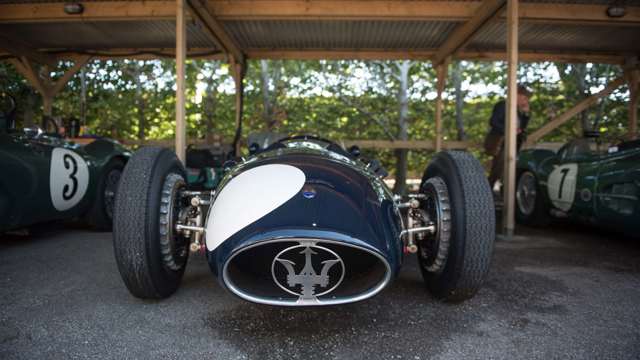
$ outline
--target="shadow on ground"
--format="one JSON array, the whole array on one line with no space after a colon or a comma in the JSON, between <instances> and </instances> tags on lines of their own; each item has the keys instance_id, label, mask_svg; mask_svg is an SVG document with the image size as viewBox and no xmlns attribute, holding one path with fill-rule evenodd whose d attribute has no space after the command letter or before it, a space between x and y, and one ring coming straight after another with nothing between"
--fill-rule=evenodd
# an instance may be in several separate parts
<instances>
[{"instance_id":1,"label":"shadow on ground","mask_svg":"<svg viewBox=\"0 0 640 360\"><path fill-rule=\"evenodd\" d=\"M461 304L446 304L434 299L425 289L414 258L410 257L393 285L374 298L360 303L331 307L294 309L251 304L234 297L219 286L202 257L192 257L181 289L171 298L161 301L141 301L130 296L120 280L113 258L110 234L89 232L84 229L59 230L29 237L12 236L3 238L0 245L0 358L190 358L201 357L225 359L361 359L556 358L638 358L640 346L640 242L573 225L558 224L546 229L519 228L515 238L498 240L490 273L485 285L475 298Z\"/></svg>"}]
</instances>

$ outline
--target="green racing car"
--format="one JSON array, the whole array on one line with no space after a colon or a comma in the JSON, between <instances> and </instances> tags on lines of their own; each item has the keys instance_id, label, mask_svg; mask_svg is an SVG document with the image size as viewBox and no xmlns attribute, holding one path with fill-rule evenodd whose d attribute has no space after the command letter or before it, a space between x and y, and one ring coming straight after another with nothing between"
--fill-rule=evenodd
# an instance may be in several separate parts
<instances>
[{"instance_id":1,"label":"green racing car","mask_svg":"<svg viewBox=\"0 0 640 360\"><path fill-rule=\"evenodd\" d=\"M612 146L603 146L597 139L596 134L587 134L584 138L576 139L567 143L556 152L542 149L527 149L519 153L517 162L516 217L520 223L535 225L544 225L552 218L570 218L624 233L636 237L640 231L640 140L628 141Z\"/></svg>"},{"instance_id":2,"label":"green racing car","mask_svg":"<svg viewBox=\"0 0 640 360\"><path fill-rule=\"evenodd\" d=\"M131 155L129 151L113 140L102 138L65 139L55 131L50 133L43 132L44 125L51 125L57 130L56 123L47 117L42 127L33 127L17 130L14 125L16 104L12 97L4 95L4 105L0 112L0 233L29 227L36 224L50 221L79 218L85 220L95 228L101 230L111 229L115 196L120 176L125 165Z\"/></svg>"}]
</instances>

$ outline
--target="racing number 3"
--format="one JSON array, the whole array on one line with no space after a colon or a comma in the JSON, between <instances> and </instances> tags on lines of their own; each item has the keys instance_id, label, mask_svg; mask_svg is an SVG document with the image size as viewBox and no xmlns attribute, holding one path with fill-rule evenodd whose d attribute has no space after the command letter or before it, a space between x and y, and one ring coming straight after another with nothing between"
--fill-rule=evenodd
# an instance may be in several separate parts
<instances>
[{"instance_id":1,"label":"racing number 3","mask_svg":"<svg viewBox=\"0 0 640 360\"><path fill-rule=\"evenodd\" d=\"M54 208L60 211L65 211L72 208L82 200L87 191L89 182L89 171L87 163L80 155L68 149L62 148L54 148L51 153L51 157L50 178L49 183L51 200Z\"/></svg>"},{"instance_id":2,"label":"racing number 3","mask_svg":"<svg viewBox=\"0 0 640 360\"><path fill-rule=\"evenodd\" d=\"M64 167L70 171L68 176L71 181L71 188L68 183L64 185L62 195L63 199L66 201L70 200L76 193L78 188L78 180L76 176L78 168L77 162L72 156L68 154L64 154L63 159Z\"/></svg>"}]
</instances>

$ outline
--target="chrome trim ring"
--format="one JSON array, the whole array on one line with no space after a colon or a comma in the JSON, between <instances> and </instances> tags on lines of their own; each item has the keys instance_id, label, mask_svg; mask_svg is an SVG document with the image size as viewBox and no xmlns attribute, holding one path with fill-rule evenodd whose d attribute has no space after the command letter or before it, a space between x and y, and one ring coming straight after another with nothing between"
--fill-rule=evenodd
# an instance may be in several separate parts
<instances>
[{"instance_id":1,"label":"chrome trim ring","mask_svg":"<svg viewBox=\"0 0 640 360\"><path fill-rule=\"evenodd\" d=\"M443 179L439 177L433 177L426 180L423 186L422 190L426 197L422 202L422 208L436 225L436 232L432 235L428 235L422 240L418 242L419 248L418 254L421 265L426 271L436 273L441 272L444 268L447 259L450 246L451 228L451 207L447 185Z\"/></svg>"},{"instance_id":2,"label":"chrome trim ring","mask_svg":"<svg viewBox=\"0 0 640 360\"><path fill-rule=\"evenodd\" d=\"M536 179L534 174L526 170L520 177L517 184L516 193L516 201L518 208L522 214L529 216L533 214L535 207L537 192Z\"/></svg>"},{"instance_id":3,"label":"chrome trim ring","mask_svg":"<svg viewBox=\"0 0 640 360\"><path fill-rule=\"evenodd\" d=\"M223 267L222 277L222 281L227 288L233 293L243 299L251 302L269 305L286 306L316 306L335 305L355 302L364 300L377 294L389 284L392 274L390 265L384 257L371 249L339 241L325 239L295 238L279 238L259 242L242 248L236 251L228 258ZM309 300L305 299L289 300L281 300L259 297L247 293L240 289L230 280L228 267L232 260L239 254L252 248L278 242L297 242L305 246L309 243L317 244L321 243L331 244L354 248L371 254L378 258L384 265L386 270L383 279L375 286L360 294L336 299L317 299Z\"/></svg>"}]
</instances>

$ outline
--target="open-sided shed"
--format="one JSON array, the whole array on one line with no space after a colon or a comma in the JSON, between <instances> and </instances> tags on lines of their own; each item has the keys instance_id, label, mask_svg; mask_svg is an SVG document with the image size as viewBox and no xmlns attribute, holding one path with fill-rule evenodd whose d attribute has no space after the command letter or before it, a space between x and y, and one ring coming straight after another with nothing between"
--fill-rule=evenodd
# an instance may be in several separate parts
<instances>
[{"instance_id":1,"label":"open-sided shed","mask_svg":"<svg viewBox=\"0 0 640 360\"><path fill-rule=\"evenodd\" d=\"M43 97L45 114L50 113L52 100L74 74L91 58L142 58L175 57L177 81L176 102L176 153L183 160L186 146L185 128L184 65L186 57L224 58L231 63L236 81L236 122L240 130L242 115L242 83L247 59L408 59L432 61L438 72L434 149L442 149L442 93L446 79L446 66L451 59L506 60L509 65L506 127L504 228L508 234L514 230L516 133L516 73L518 61L553 61L615 63L625 67L625 76L610 83L605 89L583 101L529 136L532 143L626 82L630 86L629 136L636 137L639 75L637 60L640 49L640 0L532 0L435 1L413 0L192 0L98 1L10 0L0 2L0 57L10 60ZM75 65L55 83L35 69L37 65L53 66L62 59L75 61Z\"/></svg>"}]
</instances>

